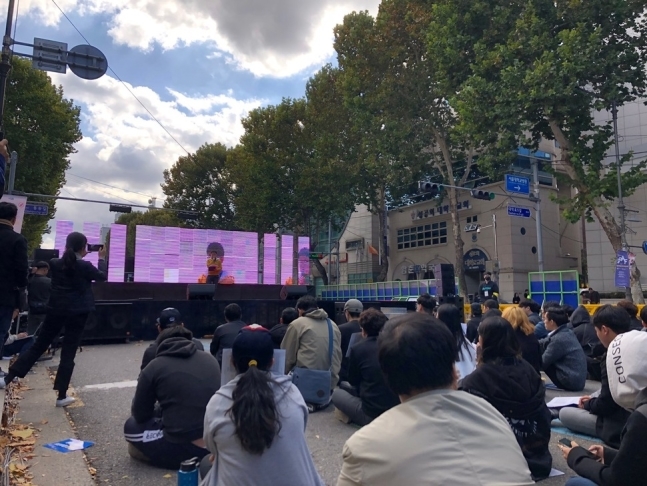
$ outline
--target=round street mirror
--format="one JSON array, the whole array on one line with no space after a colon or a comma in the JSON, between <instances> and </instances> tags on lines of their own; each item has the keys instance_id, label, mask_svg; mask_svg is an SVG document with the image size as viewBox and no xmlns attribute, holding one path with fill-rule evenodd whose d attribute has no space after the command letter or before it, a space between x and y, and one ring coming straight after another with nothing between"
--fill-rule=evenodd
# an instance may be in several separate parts
<instances>
[{"instance_id":1,"label":"round street mirror","mask_svg":"<svg viewBox=\"0 0 647 486\"><path fill-rule=\"evenodd\" d=\"M70 69L74 74L81 78L91 80L97 79L101 77L107 72L108 64L106 57L99 49L89 45L79 45L69 50L67 58L67 62Z\"/></svg>"}]
</instances>

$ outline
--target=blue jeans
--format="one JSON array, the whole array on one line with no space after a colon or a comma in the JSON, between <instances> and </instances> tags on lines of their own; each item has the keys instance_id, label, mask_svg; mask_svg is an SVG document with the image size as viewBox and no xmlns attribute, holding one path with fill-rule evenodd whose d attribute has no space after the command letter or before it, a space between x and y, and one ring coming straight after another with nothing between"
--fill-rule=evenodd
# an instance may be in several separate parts
<instances>
[{"instance_id":1,"label":"blue jeans","mask_svg":"<svg viewBox=\"0 0 647 486\"><path fill-rule=\"evenodd\" d=\"M596 483L588 479L580 477L575 477L571 478L567 481L565 486L597 486Z\"/></svg>"},{"instance_id":2,"label":"blue jeans","mask_svg":"<svg viewBox=\"0 0 647 486\"><path fill-rule=\"evenodd\" d=\"M34 344L35 340L33 336L24 339L16 340L13 343L4 345L3 354L10 356L19 355L27 351Z\"/></svg>"},{"instance_id":3,"label":"blue jeans","mask_svg":"<svg viewBox=\"0 0 647 486\"><path fill-rule=\"evenodd\" d=\"M3 357L2 351L3 353L4 344L9 335L9 331L11 326L13 313L15 309L15 307L0 306L0 357Z\"/></svg>"}]
</instances>

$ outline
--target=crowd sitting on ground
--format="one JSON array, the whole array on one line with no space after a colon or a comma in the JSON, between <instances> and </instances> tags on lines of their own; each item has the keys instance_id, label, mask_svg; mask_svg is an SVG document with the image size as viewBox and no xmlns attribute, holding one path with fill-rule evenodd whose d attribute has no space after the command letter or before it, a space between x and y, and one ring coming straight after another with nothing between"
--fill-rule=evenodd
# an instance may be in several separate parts
<instances>
[{"instance_id":1,"label":"crowd sitting on ground","mask_svg":"<svg viewBox=\"0 0 647 486\"><path fill-rule=\"evenodd\" d=\"M416 302L416 312L389 320L379 309L366 308L354 298L344 304L345 323L338 326L311 296L301 297L295 307L283 310L279 324L270 330L244 322L242 309L234 303L225 308L226 323L216 329L208 354L194 338L176 309L165 309L158 320L158 339L145 351L132 409L124 430L130 456L163 468L176 469L184 461L198 456L204 484L322 485L304 436L309 414L333 405L337 419L363 427L346 442L338 485L379 485L436 483L441 484L531 484L550 475L553 459L549 450L552 420L558 419L572 431L600 438L606 445L584 449L575 444L561 446L570 467L581 476L569 479L568 486L622 484L627 486L642 484L647 468L640 460L647 426L647 365L639 352L647 339L647 333L632 331L632 317L639 313L625 304L601 306L591 319L584 306L569 309L550 301L541 308L528 298L501 313L496 302L471 307L471 318L464 324L461 310L451 304L439 305L431 295L421 295ZM546 402L546 386L569 391L583 391L590 368L599 367L600 392L580 398L576 407L549 409ZM230 349L235 378L220 386L223 350ZM285 352L285 374L272 373L277 348ZM641 330L647 330L647 311L641 313ZM541 328L532 324L541 311Z\"/></svg>"}]
</instances>

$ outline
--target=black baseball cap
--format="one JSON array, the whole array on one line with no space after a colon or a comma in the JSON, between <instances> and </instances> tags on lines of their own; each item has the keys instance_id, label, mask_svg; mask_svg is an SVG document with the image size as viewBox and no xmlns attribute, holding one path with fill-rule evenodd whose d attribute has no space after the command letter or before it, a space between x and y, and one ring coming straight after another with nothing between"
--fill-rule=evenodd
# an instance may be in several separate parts
<instances>
[{"instance_id":1,"label":"black baseball cap","mask_svg":"<svg viewBox=\"0 0 647 486\"><path fill-rule=\"evenodd\" d=\"M166 308L161 312L160 316L157 320L157 324L163 329L169 327L177 325L182 324L182 317L180 313L177 309L173 308Z\"/></svg>"},{"instance_id":2,"label":"black baseball cap","mask_svg":"<svg viewBox=\"0 0 647 486\"><path fill-rule=\"evenodd\" d=\"M258 366L262 369L266 369L273 359L274 349L273 341L270 332L263 327L257 324L252 324L241 329L232 346L232 357L237 362L241 360L245 363L252 360L256 361Z\"/></svg>"}]
</instances>

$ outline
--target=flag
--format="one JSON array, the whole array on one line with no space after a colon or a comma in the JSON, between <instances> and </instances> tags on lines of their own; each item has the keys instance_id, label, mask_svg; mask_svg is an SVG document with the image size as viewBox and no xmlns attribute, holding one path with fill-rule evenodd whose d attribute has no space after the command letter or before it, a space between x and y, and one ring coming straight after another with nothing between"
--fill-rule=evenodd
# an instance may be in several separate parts
<instances>
[{"instance_id":1,"label":"flag","mask_svg":"<svg viewBox=\"0 0 647 486\"><path fill-rule=\"evenodd\" d=\"M379 254L378 250L374 248L370 243L368 246L368 250L371 255L379 255Z\"/></svg>"}]
</instances>

